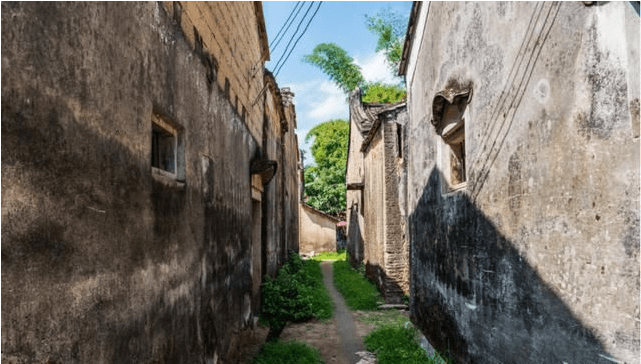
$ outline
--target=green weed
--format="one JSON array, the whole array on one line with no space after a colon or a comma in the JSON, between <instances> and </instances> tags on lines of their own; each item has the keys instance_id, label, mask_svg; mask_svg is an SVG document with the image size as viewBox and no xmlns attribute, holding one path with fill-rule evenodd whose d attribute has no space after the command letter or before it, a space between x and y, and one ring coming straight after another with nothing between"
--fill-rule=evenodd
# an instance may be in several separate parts
<instances>
[{"instance_id":1,"label":"green weed","mask_svg":"<svg viewBox=\"0 0 641 364\"><path fill-rule=\"evenodd\" d=\"M345 261L346 259L346 251L345 249L341 249L335 252L326 252L320 253L311 258L311 259L320 261L325 260L340 260Z\"/></svg>"},{"instance_id":2,"label":"green weed","mask_svg":"<svg viewBox=\"0 0 641 364\"><path fill-rule=\"evenodd\" d=\"M377 328L379 327L392 325L395 326L402 326L406 324L409 320L406 314L401 311L397 310L385 310L383 311L375 311L369 312L359 317L359 320L367 324L370 324Z\"/></svg>"},{"instance_id":3,"label":"green weed","mask_svg":"<svg viewBox=\"0 0 641 364\"><path fill-rule=\"evenodd\" d=\"M347 261L336 261L333 265L333 272L334 284L345 300L347 305L353 310L376 310L382 299L381 295L376 286L371 282L358 270L352 269Z\"/></svg>"},{"instance_id":4,"label":"green weed","mask_svg":"<svg viewBox=\"0 0 641 364\"><path fill-rule=\"evenodd\" d=\"M288 341L284 342L267 342L262 348L260 353L252 362L252 364L324 364L319 351L316 349L311 347L304 343L295 341Z\"/></svg>"},{"instance_id":5,"label":"green weed","mask_svg":"<svg viewBox=\"0 0 641 364\"><path fill-rule=\"evenodd\" d=\"M450 362L436 353L431 357L427 356L426 352L419 346L417 339L418 332L412 325L408 328L403 326L391 325L378 328L365 337L365 344L368 351L375 353L379 364L394 364L398 363L411 364L449 364Z\"/></svg>"}]
</instances>

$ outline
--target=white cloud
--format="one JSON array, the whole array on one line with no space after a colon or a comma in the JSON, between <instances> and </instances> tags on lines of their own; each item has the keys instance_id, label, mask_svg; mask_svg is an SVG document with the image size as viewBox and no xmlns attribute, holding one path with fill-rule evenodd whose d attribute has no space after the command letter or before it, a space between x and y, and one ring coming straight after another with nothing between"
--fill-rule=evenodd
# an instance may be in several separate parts
<instances>
[{"instance_id":1,"label":"white cloud","mask_svg":"<svg viewBox=\"0 0 641 364\"><path fill-rule=\"evenodd\" d=\"M312 81L303 82L299 83L292 83L285 86L285 87L289 87L291 90L295 95L294 102L298 98L300 98L299 95L305 95L307 94L314 89L314 88L320 81L316 80L312 80Z\"/></svg>"},{"instance_id":2,"label":"white cloud","mask_svg":"<svg viewBox=\"0 0 641 364\"><path fill-rule=\"evenodd\" d=\"M346 100L346 95L335 85L329 81L320 81L307 97L309 108L305 115L309 119L309 123L315 124L337 118L348 118L349 114L349 109Z\"/></svg>"},{"instance_id":3,"label":"white cloud","mask_svg":"<svg viewBox=\"0 0 641 364\"><path fill-rule=\"evenodd\" d=\"M354 63L361 67L361 71L366 81L371 82L375 82L379 81L385 83L392 84L396 84L399 80L393 77L392 73L385 61L385 55L381 52L378 52L366 55L362 61L356 58L355 57Z\"/></svg>"}]
</instances>

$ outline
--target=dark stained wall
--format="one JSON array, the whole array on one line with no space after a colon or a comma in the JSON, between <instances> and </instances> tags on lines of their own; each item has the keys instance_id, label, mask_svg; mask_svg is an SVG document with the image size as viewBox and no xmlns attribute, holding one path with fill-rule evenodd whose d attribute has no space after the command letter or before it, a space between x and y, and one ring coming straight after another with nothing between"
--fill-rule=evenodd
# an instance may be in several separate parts
<instances>
[{"instance_id":1,"label":"dark stained wall","mask_svg":"<svg viewBox=\"0 0 641 364\"><path fill-rule=\"evenodd\" d=\"M639 363L639 141L638 124L639 70L639 16L626 2L597 3L592 7L580 2L496 3L440 3L421 4L407 70L409 122L407 131L408 153L407 208L411 240L410 304L412 317L436 349L450 351L458 363ZM432 104L437 93L471 85L473 94L464 112L467 183L451 192L448 148L430 121L434 120Z\"/></svg>"},{"instance_id":2,"label":"dark stained wall","mask_svg":"<svg viewBox=\"0 0 641 364\"><path fill-rule=\"evenodd\" d=\"M2 3L2 362L101 363L154 363L234 362L244 336L253 325L252 282L263 278L252 274L252 214L250 161L258 156L263 142L250 134L248 114L240 113L217 83L209 58L191 45L175 18L161 3ZM156 113L178 126L184 141L185 181L181 181L152 173L151 160L152 115ZM255 19L252 6L248 18Z\"/></svg>"}]
</instances>

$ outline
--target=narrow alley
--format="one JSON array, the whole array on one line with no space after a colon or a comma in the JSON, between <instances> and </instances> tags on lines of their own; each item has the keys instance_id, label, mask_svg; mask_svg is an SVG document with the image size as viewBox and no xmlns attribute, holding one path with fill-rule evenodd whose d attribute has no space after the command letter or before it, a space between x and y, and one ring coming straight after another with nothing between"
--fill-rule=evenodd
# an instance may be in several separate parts
<instances>
[{"instance_id":1,"label":"narrow alley","mask_svg":"<svg viewBox=\"0 0 641 364\"><path fill-rule=\"evenodd\" d=\"M325 364L370 364L363 339L390 316L408 343L446 354L456 364L641 364L641 221L640 67L641 22L639 1L595 2L349 2L173 1L151 2L6 2L1 3L2 112L1 147L2 206L1 226L2 363L167 363L248 364L264 345L268 329L263 321L271 308L279 320L271 327L280 341L303 340L319 350ZM371 308L349 310L353 301L336 290L330 261L322 262L323 282L336 307L332 319L306 313L315 302L310 299L297 306L268 306L269 286L289 264L324 255L340 255L344 270L358 275L374 293ZM293 302L322 284L290 279L275 296Z\"/></svg>"}]
</instances>

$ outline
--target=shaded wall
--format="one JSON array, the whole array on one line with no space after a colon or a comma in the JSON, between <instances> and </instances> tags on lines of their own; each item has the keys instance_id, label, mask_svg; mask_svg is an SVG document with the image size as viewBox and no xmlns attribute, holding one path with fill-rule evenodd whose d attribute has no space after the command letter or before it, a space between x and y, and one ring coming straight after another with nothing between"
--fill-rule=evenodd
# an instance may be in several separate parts
<instances>
[{"instance_id":1,"label":"shaded wall","mask_svg":"<svg viewBox=\"0 0 641 364\"><path fill-rule=\"evenodd\" d=\"M440 3L422 4L416 27L425 31L415 34L407 73L410 118L407 134L409 148L407 199L411 241L411 316L437 350L450 350L459 363L577 363L639 362L639 144L638 133L639 16L626 2L587 7L581 3ZM454 85L472 85L473 95L465 111L465 147L467 182L456 191L450 193L444 159L449 151L433 125L432 103L436 94Z\"/></svg>"},{"instance_id":2,"label":"shaded wall","mask_svg":"<svg viewBox=\"0 0 641 364\"><path fill-rule=\"evenodd\" d=\"M261 213L252 212L250 162L264 156L262 142L247 125L263 122L264 101L257 104L260 120L237 110L235 97L218 85L214 53L226 55L226 50L208 48L183 31L180 7L167 3L2 3L2 361L15 362L101 363L156 362L161 363L234 362L245 332L253 326L252 285L263 278L252 269L252 227ZM185 177L179 180L156 174L151 166L152 114L158 114L177 126L183 138ZM238 5L242 15L238 20L256 30L257 18L254 6ZM259 37L248 31L246 41L259 49ZM262 69L261 56L253 57L248 52L245 56ZM250 72L239 65L238 74Z\"/></svg>"}]
</instances>

